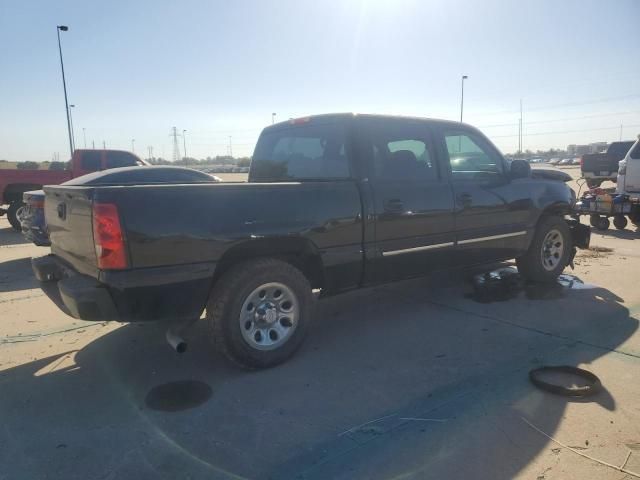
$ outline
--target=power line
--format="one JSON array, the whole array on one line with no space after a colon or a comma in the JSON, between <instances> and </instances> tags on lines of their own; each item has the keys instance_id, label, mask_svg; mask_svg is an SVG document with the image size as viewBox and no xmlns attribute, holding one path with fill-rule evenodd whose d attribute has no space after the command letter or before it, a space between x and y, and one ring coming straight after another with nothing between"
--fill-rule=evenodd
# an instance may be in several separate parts
<instances>
[{"instance_id":1,"label":"power line","mask_svg":"<svg viewBox=\"0 0 640 480\"><path fill-rule=\"evenodd\" d=\"M640 98L640 94L631 94L627 95L614 97L608 97L586 101L563 103L565 104L557 104L528 108L528 111L539 111L552 110L562 108L595 104L600 103L605 103L636 98ZM518 110L503 110L499 111L474 112L474 115L479 116L487 116L509 114L518 113Z\"/></svg>"},{"instance_id":2,"label":"power line","mask_svg":"<svg viewBox=\"0 0 640 480\"><path fill-rule=\"evenodd\" d=\"M619 125L612 127L597 128L572 130L558 131L540 132L530 133L523 136L532 136L549 135L558 134L579 133L593 131L598 131L615 130L619 129ZM518 137L517 133L510 135L491 135L490 138L509 138ZM633 124L631 125L626 125L626 127L640 127L640 124Z\"/></svg>"},{"instance_id":3,"label":"power line","mask_svg":"<svg viewBox=\"0 0 640 480\"><path fill-rule=\"evenodd\" d=\"M600 114L587 115L561 118L557 119L535 121L525 122L524 125L529 125L551 123L565 121L580 120L584 119L604 117L611 116L616 116L632 114L640 114L640 110L638 111L633 111L619 112ZM477 128L494 128L501 127L518 126L520 123L505 123L503 124L499 124L481 125Z\"/></svg>"}]
</instances>

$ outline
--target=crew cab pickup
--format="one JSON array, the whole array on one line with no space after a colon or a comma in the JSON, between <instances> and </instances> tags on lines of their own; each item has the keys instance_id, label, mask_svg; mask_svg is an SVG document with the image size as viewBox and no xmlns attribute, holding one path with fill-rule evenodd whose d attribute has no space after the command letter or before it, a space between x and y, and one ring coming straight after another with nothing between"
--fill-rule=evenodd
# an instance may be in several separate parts
<instances>
[{"instance_id":1,"label":"crew cab pickup","mask_svg":"<svg viewBox=\"0 0 640 480\"><path fill-rule=\"evenodd\" d=\"M17 230L21 230L18 212L24 205L23 200L23 192L41 189L43 185L57 185L79 176L96 171L119 167L146 165L146 163L134 154L126 151L114 150L89 150L78 149L74 152L69 164L69 168L65 170L18 170L0 169L0 206L9 205L6 209L0 207L0 216L6 214L12 227Z\"/></svg>"},{"instance_id":2,"label":"crew cab pickup","mask_svg":"<svg viewBox=\"0 0 640 480\"><path fill-rule=\"evenodd\" d=\"M563 217L571 212L576 195L555 175L532 177L529 163L515 159L509 166L494 145L477 129L458 122L374 115L330 114L291 120L264 128L257 143L247 182L200 185L90 186L45 186L45 213L50 232L52 255L33 260L34 273L42 282L56 282L63 303L74 317L87 320L134 321L168 319L176 323L197 320L205 309L214 343L235 362L250 368L270 367L289 358L302 343L312 315L313 289L325 296L356 288L421 275L430 270L515 259L522 275L531 282L553 282L572 259L576 248L588 246L589 229Z\"/></svg>"},{"instance_id":3,"label":"crew cab pickup","mask_svg":"<svg viewBox=\"0 0 640 480\"><path fill-rule=\"evenodd\" d=\"M586 179L587 185L591 188L600 186L604 180L617 181L618 164L625 156L632 146L634 141L612 142L604 153L586 154L580 158L580 162L582 177Z\"/></svg>"}]
</instances>

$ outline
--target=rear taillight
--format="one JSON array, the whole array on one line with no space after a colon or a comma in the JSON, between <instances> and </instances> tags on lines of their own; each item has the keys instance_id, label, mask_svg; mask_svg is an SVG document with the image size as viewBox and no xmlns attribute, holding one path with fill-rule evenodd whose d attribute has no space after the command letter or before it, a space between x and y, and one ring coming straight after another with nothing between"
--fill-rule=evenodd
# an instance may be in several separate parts
<instances>
[{"instance_id":1,"label":"rear taillight","mask_svg":"<svg viewBox=\"0 0 640 480\"><path fill-rule=\"evenodd\" d=\"M123 233L116 205L107 203L96 203L93 207L93 227L94 241L97 258L98 269L124 269L128 267L127 257Z\"/></svg>"}]
</instances>

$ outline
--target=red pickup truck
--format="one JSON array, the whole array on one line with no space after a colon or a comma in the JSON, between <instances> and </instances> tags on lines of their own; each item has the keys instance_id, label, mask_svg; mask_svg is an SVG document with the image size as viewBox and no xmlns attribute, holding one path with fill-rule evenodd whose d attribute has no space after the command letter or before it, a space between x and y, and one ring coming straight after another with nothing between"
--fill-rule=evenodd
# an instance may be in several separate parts
<instances>
[{"instance_id":1,"label":"red pickup truck","mask_svg":"<svg viewBox=\"0 0 640 480\"><path fill-rule=\"evenodd\" d=\"M20 230L20 223L17 216L18 210L24 206L23 199L23 192L40 189L45 185L58 185L76 177L96 171L120 167L149 165L130 151L79 149L74 151L69 168L65 170L16 170L0 169L0 216L6 214L10 223L14 229ZM1 207L8 204L7 208Z\"/></svg>"}]
</instances>

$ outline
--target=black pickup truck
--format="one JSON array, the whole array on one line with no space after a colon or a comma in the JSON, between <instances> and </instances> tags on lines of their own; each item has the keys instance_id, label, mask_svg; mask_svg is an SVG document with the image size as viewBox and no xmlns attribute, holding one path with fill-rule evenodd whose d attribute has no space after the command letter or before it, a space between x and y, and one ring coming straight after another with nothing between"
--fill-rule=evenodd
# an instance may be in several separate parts
<instances>
[{"instance_id":1,"label":"black pickup truck","mask_svg":"<svg viewBox=\"0 0 640 480\"><path fill-rule=\"evenodd\" d=\"M509 164L485 136L473 127L457 122L390 116L331 114L291 120L265 128L257 142L247 183L119 186L47 186L45 207L53 254L33 260L34 273L42 282L55 282L65 306L74 317L89 320L135 321L168 319L174 322L193 322L206 310L214 343L235 362L250 368L268 367L284 361L300 346L312 315L313 289L325 296L364 286L421 275L430 270L515 259L522 276L534 282L552 282L572 260L576 247L588 247L589 229L567 219L576 196L554 173L533 175L527 162L516 160Z\"/></svg>"},{"instance_id":2,"label":"black pickup truck","mask_svg":"<svg viewBox=\"0 0 640 480\"><path fill-rule=\"evenodd\" d=\"M585 154L580 159L581 172L582 177L586 179L587 186L591 188L600 186L604 180L616 181L619 161L623 159L633 145L635 141L621 141L619 142L612 142L604 153Z\"/></svg>"}]
</instances>

